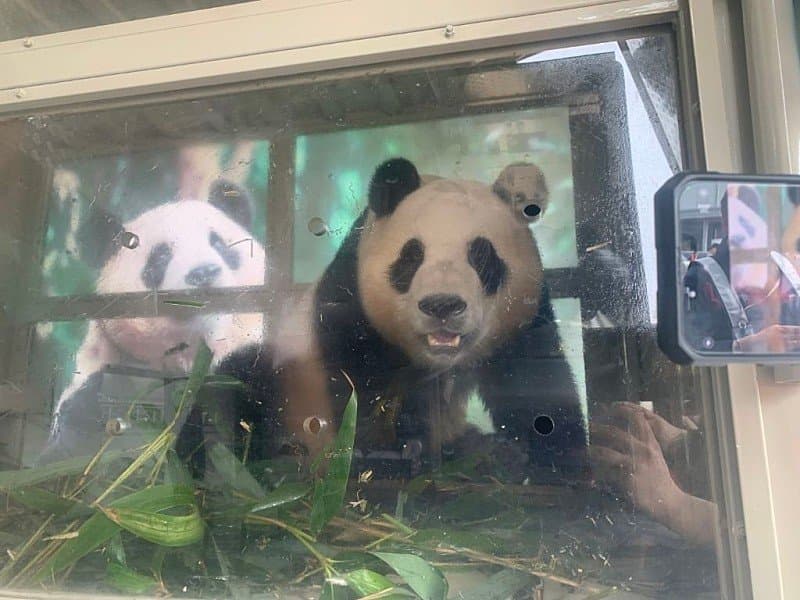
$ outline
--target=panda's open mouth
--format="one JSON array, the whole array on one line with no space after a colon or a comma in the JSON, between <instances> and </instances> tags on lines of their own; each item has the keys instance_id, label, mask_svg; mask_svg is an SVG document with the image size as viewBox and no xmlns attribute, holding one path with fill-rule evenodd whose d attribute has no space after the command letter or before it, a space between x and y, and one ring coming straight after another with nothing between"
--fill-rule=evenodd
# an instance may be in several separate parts
<instances>
[{"instance_id":1,"label":"panda's open mouth","mask_svg":"<svg viewBox=\"0 0 800 600\"><path fill-rule=\"evenodd\" d=\"M440 330L435 332L427 334L427 342L430 349L442 351L454 351L459 349L461 345L462 337L460 334L455 333L444 330Z\"/></svg>"}]
</instances>

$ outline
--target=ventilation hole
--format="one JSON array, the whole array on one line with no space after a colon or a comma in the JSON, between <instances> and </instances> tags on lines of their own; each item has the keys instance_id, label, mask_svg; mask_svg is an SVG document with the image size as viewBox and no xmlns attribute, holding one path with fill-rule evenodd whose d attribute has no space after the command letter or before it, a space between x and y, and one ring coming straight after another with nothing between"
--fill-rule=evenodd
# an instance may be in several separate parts
<instances>
[{"instance_id":1,"label":"ventilation hole","mask_svg":"<svg viewBox=\"0 0 800 600\"><path fill-rule=\"evenodd\" d=\"M327 421L323 418L315 416L311 416L306 418L303 423L303 430L307 433L316 436L320 434L327 426Z\"/></svg>"},{"instance_id":2,"label":"ventilation hole","mask_svg":"<svg viewBox=\"0 0 800 600\"><path fill-rule=\"evenodd\" d=\"M309 220L307 227L310 233L311 233L315 236L320 237L324 235L328 232L328 228L324 220L318 217L314 217Z\"/></svg>"},{"instance_id":3,"label":"ventilation hole","mask_svg":"<svg viewBox=\"0 0 800 600\"><path fill-rule=\"evenodd\" d=\"M119 418L113 418L108 421L105 428L108 435L117 436L121 435L130 428L130 424L123 419Z\"/></svg>"},{"instance_id":4,"label":"ventilation hole","mask_svg":"<svg viewBox=\"0 0 800 600\"><path fill-rule=\"evenodd\" d=\"M550 416L546 415L540 415L535 418L534 423L534 430L539 434L543 436L549 436L554 431L555 425L554 421Z\"/></svg>"},{"instance_id":5,"label":"ventilation hole","mask_svg":"<svg viewBox=\"0 0 800 600\"><path fill-rule=\"evenodd\" d=\"M531 204L524 206L523 210L523 214L528 218L534 218L540 215L542 209L536 204Z\"/></svg>"},{"instance_id":6,"label":"ventilation hole","mask_svg":"<svg viewBox=\"0 0 800 600\"><path fill-rule=\"evenodd\" d=\"M138 247L140 243L139 236L131 232L124 231L121 236L121 242L124 247L130 249L134 249Z\"/></svg>"}]
</instances>

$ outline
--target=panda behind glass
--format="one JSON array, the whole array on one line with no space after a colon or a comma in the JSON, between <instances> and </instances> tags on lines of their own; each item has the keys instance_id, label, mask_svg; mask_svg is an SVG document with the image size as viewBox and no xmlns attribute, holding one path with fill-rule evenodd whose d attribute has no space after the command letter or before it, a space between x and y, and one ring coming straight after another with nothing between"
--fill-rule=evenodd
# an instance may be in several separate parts
<instances>
[{"instance_id":1,"label":"panda behind glass","mask_svg":"<svg viewBox=\"0 0 800 600\"><path fill-rule=\"evenodd\" d=\"M548 194L542 173L535 165L515 164L505 168L492 188L478 182L421 177L412 162L397 158L381 164L375 172L369 187L369 203L317 284L273 339L285 424L292 431L305 430L303 442L313 456L330 440L351 390L343 373L353 381L359 402L356 448L363 455L386 456L386 450L408 449L412 443L422 445L422 455L457 455L482 448L486 439L467 420L468 399L478 394L491 415L497 438L517 448L517 457L559 477L585 467L586 432L579 397L569 365L563 355L538 249L529 225L544 209ZM331 425L313 440L309 422ZM249 357L231 357L224 365L248 364Z\"/></svg>"},{"instance_id":2,"label":"panda behind glass","mask_svg":"<svg viewBox=\"0 0 800 600\"><path fill-rule=\"evenodd\" d=\"M98 210L85 225L84 239L95 244L84 253L101 268L96 287L98 293L148 292L259 285L265 284L266 257L263 247L253 240L249 229L249 207L246 192L221 179L211 188L208 201L184 200L165 203L143 213L123 226L111 216ZM105 434L108 406L103 397L109 370L141 375L138 380L179 377L187 373L202 339L219 358L229 355L238 347L261 342L263 317L256 314L200 314L187 307L184 316L160 316L93 320L75 358L75 370L71 382L59 397L43 462L97 451ZM154 295L154 315L158 314L158 296Z\"/></svg>"}]
</instances>

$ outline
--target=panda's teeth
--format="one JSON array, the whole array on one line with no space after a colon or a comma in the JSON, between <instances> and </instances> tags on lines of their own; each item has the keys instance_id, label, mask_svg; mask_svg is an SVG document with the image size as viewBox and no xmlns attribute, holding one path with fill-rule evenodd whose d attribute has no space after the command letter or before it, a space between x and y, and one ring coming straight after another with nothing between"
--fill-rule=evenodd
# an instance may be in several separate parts
<instances>
[{"instance_id":1,"label":"panda's teeth","mask_svg":"<svg viewBox=\"0 0 800 600\"><path fill-rule=\"evenodd\" d=\"M461 336L457 334L452 334L444 332L434 334L428 334L427 339L429 346L434 347L446 347L457 348L460 346Z\"/></svg>"}]
</instances>

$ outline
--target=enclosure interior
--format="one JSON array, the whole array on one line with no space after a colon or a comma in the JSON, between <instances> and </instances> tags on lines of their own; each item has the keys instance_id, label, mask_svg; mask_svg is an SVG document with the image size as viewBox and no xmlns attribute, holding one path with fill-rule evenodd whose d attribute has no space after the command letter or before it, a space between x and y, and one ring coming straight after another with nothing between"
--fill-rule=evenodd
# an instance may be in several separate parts
<instances>
[{"instance_id":1,"label":"enclosure interior","mask_svg":"<svg viewBox=\"0 0 800 600\"><path fill-rule=\"evenodd\" d=\"M93 327L104 336L119 323L133 324L139 335L165 337L191 320L198 334L217 355L248 341L268 340L320 278L365 206L371 174L384 159L410 158L422 174L491 184L506 165L521 162L538 164L546 179L550 198L541 218L530 226L540 251L563 350L578 391L585 425L619 400L642 405L676 427L692 429L667 453L673 476L687 493L713 500L702 433L703 389L691 371L671 364L656 348L654 330L655 285L651 201L659 173L671 174L681 165L675 46L670 30L655 30L615 41L563 49L513 48L412 63L265 81L238 89L209 89L190 99L149 98L128 105L81 107L0 122L1 221L0 226L0 460L7 471L39 465L60 397L82 374L76 363ZM484 535L491 546L471 549L480 556L535 557L534 563L569 581L545 578L547 586L619 584L641 597L710 593L718 589L714 554L674 533L606 485L592 486L588 477L526 478L506 484L471 469L468 455L445 456L439 452L422 460L440 490L421 495L403 488L405 480L355 477L344 507L351 518L390 513L429 537L419 542L434 561L453 559L433 549L450 540L459 548ZM170 278L169 266L149 288L142 284L144 265L125 265L125 247L112 260L103 247L110 220L126 224L122 244L130 250L164 242L177 262L181 244L193 245L192 225L206 224L203 212L158 212L192 199L205 202L222 181L222 198L243 200L250 218L241 238L207 243L222 259L235 247L237 266L208 284ZM216 575L235 570L237 583L257 590L320 584L313 577L296 584L306 569L300 545L274 532L248 531L245 543L231 530L217 531L212 554L191 566L177 554L168 559L184 565L161 577L167 588L187 586L199 594L230 593L230 578ZM134 334L113 342L112 364L102 364L101 421L122 418L152 426L172 419L169 387L146 392L153 381L173 382L192 370L192 358L178 342L160 350L161 370L139 355L148 350ZM451 591L500 569L464 551L471 568L451 579ZM106 589L91 578L99 558L90 554L65 586ZM499 434L477 395L468 406L468 420L483 432ZM264 489L281 487L270 461L248 465ZM145 541L125 539L129 566L140 571L147 553ZM222 469L209 455L199 474L204 489L213 490ZM29 580L5 566L0 581L19 585ZM199 423L213 436L214 416L202 412ZM27 507L0 520L3 526L34 509ZM236 435L249 443L247 423ZM332 541L347 547L346 535Z\"/></svg>"}]
</instances>

